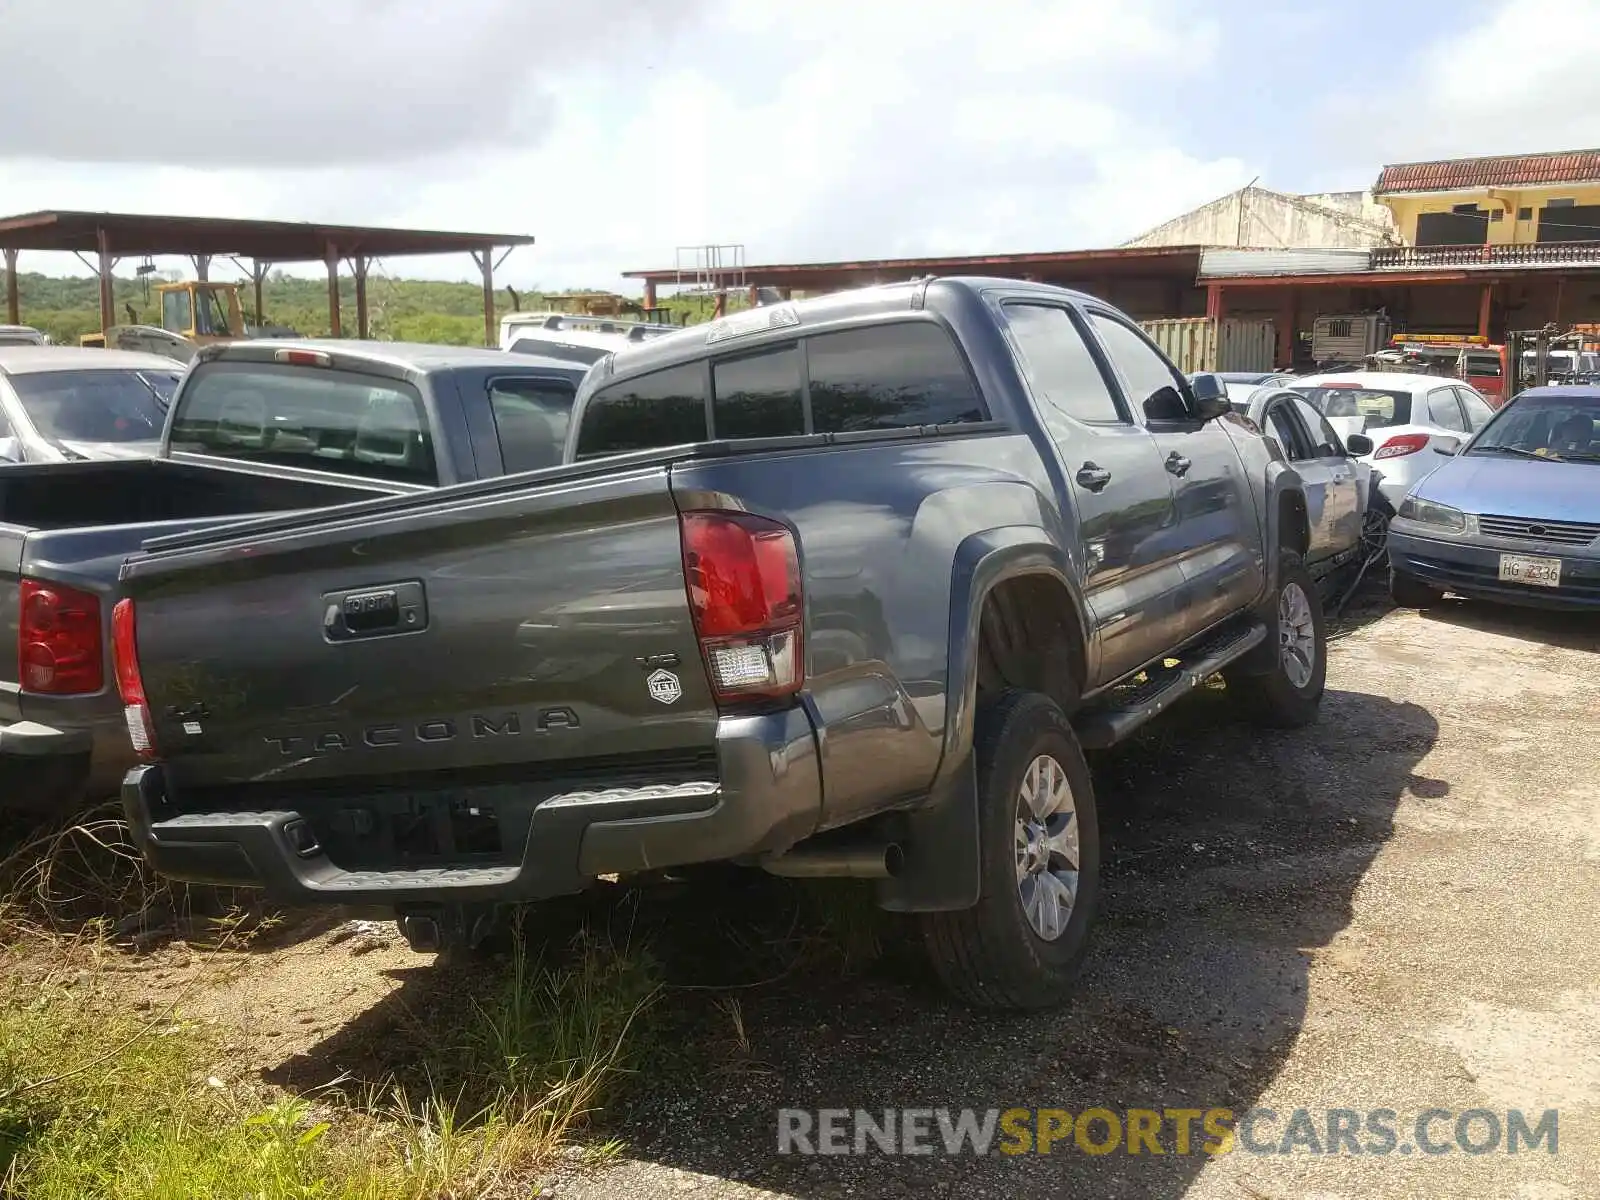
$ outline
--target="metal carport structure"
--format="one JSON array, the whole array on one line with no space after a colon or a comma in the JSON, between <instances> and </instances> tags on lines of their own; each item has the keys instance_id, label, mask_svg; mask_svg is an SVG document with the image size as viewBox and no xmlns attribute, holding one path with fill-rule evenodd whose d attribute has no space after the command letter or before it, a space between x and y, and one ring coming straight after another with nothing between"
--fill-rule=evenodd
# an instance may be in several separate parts
<instances>
[{"instance_id":1,"label":"metal carport structure","mask_svg":"<svg viewBox=\"0 0 1600 1200\"><path fill-rule=\"evenodd\" d=\"M339 302L339 263L347 260L354 278L358 337L369 336L366 273L373 258L468 252L478 266L483 280L486 346L497 344L493 274L511 248L534 243L533 236L434 231L299 222L70 211L41 211L0 219L0 250L4 251L8 321L21 324L16 262L20 251L73 252L98 278L102 332L115 324L111 271L124 256L183 256L193 261L198 279L206 282L213 258L232 258L253 280L257 320L262 316L262 280L274 264L322 262L327 268L331 335L342 336Z\"/></svg>"}]
</instances>

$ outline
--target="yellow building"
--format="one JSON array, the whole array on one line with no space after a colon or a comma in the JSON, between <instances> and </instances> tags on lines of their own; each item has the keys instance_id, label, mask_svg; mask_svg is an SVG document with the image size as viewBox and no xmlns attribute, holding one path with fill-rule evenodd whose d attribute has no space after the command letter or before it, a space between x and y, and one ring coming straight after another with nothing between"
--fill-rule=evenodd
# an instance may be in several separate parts
<instances>
[{"instance_id":1,"label":"yellow building","mask_svg":"<svg viewBox=\"0 0 1600 1200\"><path fill-rule=\"evenodd\" d=\"M1580 242L1600 243L1600 149L1385 165L1373 190L1374 198L1391 210L1400 237L1409 246L1523 245Z\"/></svg>"}]
</instances>

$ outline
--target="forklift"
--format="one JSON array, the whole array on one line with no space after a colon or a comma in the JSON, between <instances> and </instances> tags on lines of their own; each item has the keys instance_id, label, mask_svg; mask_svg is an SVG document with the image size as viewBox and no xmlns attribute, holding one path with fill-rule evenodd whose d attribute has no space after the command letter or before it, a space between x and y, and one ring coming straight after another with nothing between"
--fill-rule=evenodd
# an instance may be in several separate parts
<instances>
[{"instance_id":1,"label":"forklift","mask_svg":"<svg viewBox=\"0 0 1600 1200\"><path fill-rule=\"evenodd\" d=\"M138 324L132 304L128 305L130 323L103 332L82 335L80 346L103 348L109 344L115 348L155 353L188 363L202 345L257 337L298 336L288 327L250 327L245 323L237 283L192 280L158 284L153 289L161 316L161 326Z\"/></svg>"},{"instance_id":2,"label":"forklift","mask_svg":"<svg viewBox=\"0 0 1600 1200\"><path fill-rule=\"evenodd\" d=\"M1600 383L1600 324L1577 324L1562 330L1551 322L1539 330L1517 331L1508 334L1508 357L1515 372L1515 391L1544 386Z\"/></svg>"}]
</instances>

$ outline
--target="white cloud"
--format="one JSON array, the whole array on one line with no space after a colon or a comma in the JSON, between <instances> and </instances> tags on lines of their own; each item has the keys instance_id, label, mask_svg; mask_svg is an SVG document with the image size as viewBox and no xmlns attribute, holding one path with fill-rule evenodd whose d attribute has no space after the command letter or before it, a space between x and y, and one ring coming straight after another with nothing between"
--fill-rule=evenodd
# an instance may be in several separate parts
<instances>
[{"instance_id":1,"label":"white cloud","mask_svg":"<svg viewBox=\"0 0 1600 1200\"><path fill-rule=\"evenodd\" d=\"M539 244L510 258L501 277L513 283L616 285L623 268L670 264L677 245L740 241L751 262L1108 246L1246 182L1255 170L1246 160L1190 156L1150 115L1126 107L1152 81L1206 80L1219 38L1205 14L1171 0L992 0L936 6L904 0L812 0L805 4L710 0L671 40L619 42L605 53L496 52L476 83L501 82L482 102L528 106L519 97L550 97L549 119L535 118L519 144L439 143L435 104L454 109L425 88L412 96L399 76L386 90L384 144L413 142L424 157L399 165L367 160L363 166L189 171L168 166L58 167L31 163L5 177L10 209L70 206L365 222L536 234ZM426 267L428 273L465 278L465 259ZM392 259L391 274L413 269Z\"/></svg>"},{"instance_id":2,"label":"white cloud","mask_svg":"<svg viewBox=\"0 0 1600 1200\"><path fill-rule=\"evenodd\" d=\"M1343 150L1371 164L1376 179L1375 156L1386 162L1600 147L1600 71L1594 58L1600 42L1600 4L1593 0L1504 0L1481 20L1433 42L1412 67L1383 78L1370 74L1362 91L1340 95L1327 105L1326 126Z\"/></svg>"}]
</instances>

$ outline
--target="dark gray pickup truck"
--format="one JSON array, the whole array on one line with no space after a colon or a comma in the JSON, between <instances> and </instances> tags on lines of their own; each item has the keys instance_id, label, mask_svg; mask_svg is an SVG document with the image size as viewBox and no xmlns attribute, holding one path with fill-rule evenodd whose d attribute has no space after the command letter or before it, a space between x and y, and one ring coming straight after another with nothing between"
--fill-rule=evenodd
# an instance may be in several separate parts
<instances>
[{"instance_id":1,"label":"dark gray pickup truck","mask_svg":"<svg viewBox=\"0 0 1600 1200\"><path fill-rule=\"evenodd\" d=\"M153 867L176 878L265 888L281 901L391 906L415 946L442 947L483 936L497 906L577 891L596 878L732 860L786 875L874 877L883 907L917 914L933 961L954 992L976 1004L1029 1007L1059 1002L1084 948L1098 892L1099 836L1085 749L1107 748L1219 671L1243 712L1271 726L1301 726L1318 713L1325 668L1322 613L1301 559L1309 534L1300 480L1272 444L1234 417L1215 376L1186 381L1129 319L1089 297L1039 284L946 278L753 309L601 359L581 386L563 467L150 544L124 566L114 622L119 685L144 760L123 783L124 809Z\"/></svg>"},{"instance_id":2,"label":"dark gray pickup truck","mask_svg":"<svg viewBox=\"0 0 1600 1200\"><path fill-rule=\"evenodd\" d=\"M404 494L558 463L582 365L478 349L352 342L250 341L205 348L173 395L155 457L108 461L0 466L0 632L15 652L0 656L0 808L56 808L85 793L112 794L133 759L110 669L111 604L122 559L148 537L239 522L259 513L325 507L359 499Z\"/></svg>"}]
</instances>

